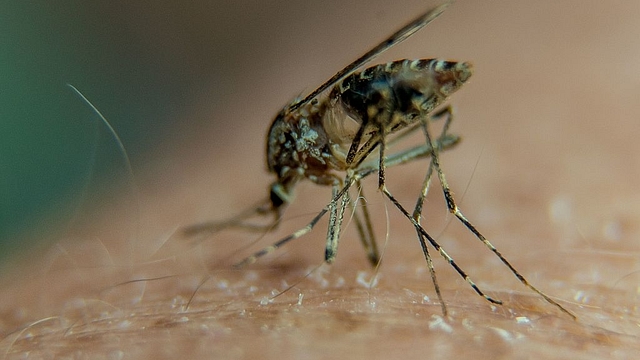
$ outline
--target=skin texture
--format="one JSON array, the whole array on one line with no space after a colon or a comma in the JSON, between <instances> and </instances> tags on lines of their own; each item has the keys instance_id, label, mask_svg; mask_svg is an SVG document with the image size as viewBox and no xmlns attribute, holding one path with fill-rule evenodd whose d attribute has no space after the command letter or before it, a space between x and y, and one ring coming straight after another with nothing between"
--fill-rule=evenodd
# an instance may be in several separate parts
<instances>
[{"instance_id":1,"label":"skin texture","mask_svg":"<svg viewBox=\"0 0 640 360\"><path fill-rule=\"evenodd\" d=\"M636 137L640 132L640 78L633 66L640 63L637 17L640 8L634 2L486 3L458 1L428 28L373 63L399 58L444 57L473 62L475 73L470 82L452 98L457 113L450 132L463 136L462 144L442 155L441 164L463 212L531 282L578 316L575 322L521 285L480 242L448 215L436 182L426 205L423 224L486 292L504 301L505 306L492 306L478 296L432 251L449 317L443 317L413 228L376 190L375 178L366 188L378 238L384 250L381 268L372 271L361 248L353 224L344 232L335 264L322 266L326 221L306 237L244 269L232 269L231 264L305 225L329 200L330 190L303 183L277 231L267 234L227 231L209 237L184 239L174 232L181 226L214 219L226 219L264 198L271 179L264 170L264 136L272 117L299 89L311 89L426 6L419 3L394 12L379 3L374 11L350 22L330 16L317 22L329 30L319 34L311 28L303 45L287 42L259 69L247 70L246 89L213 103L194 101L195 112L181 116L181 135L158 160L136 174L137 199L126 189L63 234L52 236L51 247L21 256L2 279L0 354L7 358L244 358L398 358L402 357L555 358L630 358L640 350L640 316L638 312L640 208L638 190L640 159ZM427 166L425 161L388 171L388 188L408 207L412 207ZM194 122L203 114L217 120L205 125ZM274 30L273 37L284 36L284 30ZM304 50L327 47L310 55ZM358 15L358 8L340 10Z\"/></svg>"}]
</instances>

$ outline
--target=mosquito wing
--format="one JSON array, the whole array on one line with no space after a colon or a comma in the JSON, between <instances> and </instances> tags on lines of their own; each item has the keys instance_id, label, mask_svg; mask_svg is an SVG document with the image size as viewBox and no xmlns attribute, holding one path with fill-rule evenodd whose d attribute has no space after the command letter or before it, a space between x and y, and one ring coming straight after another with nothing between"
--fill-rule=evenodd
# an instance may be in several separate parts
<instances>
[{"instance_id":1,"label":"mosquito wing","mask_svg":"<svg viewBox=\"0 0 640 360\"><path fill-rule=\"evenodd\" d=\"M364 54L359 58L341 70L315 90L303 99L291 105L288 111L294 111L307 103L357 69L383 52L408 38L435 19L452 3L446 2L424 13L397 31L380 43Z\"/></svg>"}]
</instances>

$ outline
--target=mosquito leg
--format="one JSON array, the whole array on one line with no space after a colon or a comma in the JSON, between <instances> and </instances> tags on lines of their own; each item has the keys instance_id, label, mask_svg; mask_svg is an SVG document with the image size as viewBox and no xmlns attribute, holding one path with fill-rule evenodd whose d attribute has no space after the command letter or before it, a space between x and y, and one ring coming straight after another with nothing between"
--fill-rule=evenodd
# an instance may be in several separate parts
<instances>
[{"instance_id":1,"label":"mosquito leg","mask_svg":"<svg viewBox=\"0 0 640 360\"><path fill-rule=\"evenodd\" d=\"M507 266L519 281L524 285L541 296L549 303L553 305L574 319L577 317L543 292L528 282L528 280L517 271L509 262L476 228L463 214L456 204L447 181L439 163L438 152L434 147L428 130L425 126L424 131L427 144L431 149L432 165L436 170L446 202L448 210L470 231Z\"/></svg>"},{"instance_id":2,"label":"mosquito leg","mask_svg":"<svg viewBox=\"0 0 640 360\"><path fill-rule=\"evenodd\" d=\"M405 163L431 155L431 147L427 145L422 145L417 147L411 148L391 155L386 158L385 167L389 167ZM436 278L432 260L429 253L425 240L417 229L416 229L426 260L430 270L433 283L443 308L443 313L446 314L446 310L445 303L442 298ZM456 135L443 134L436 142L438 149L447 149L456 145L459 139ZM415 127L399 135L401 138L407 135L412 132L419 127ZM429 172L427 176L427 180L431 178L434 169L430 166ZM421 213L421 205L424 201L425 193L420 201L420 207L416 212ZM361 170L362 178L371 174ZM372 240L373 238L373 229L369 230L370 235ZM367 243L364 242L364 235L360 236L367 249ZM371 245L376 246L375 240L373 240ZM362 169L372 166L363 165ZM391 141L395 142L399 139L397 137ZM365 216L369 216L365 208ZM362 235L363 231L359 228L359 231ZM367 223L371 224L370 219ZM419 218L415 219L419 222ZM373 259L370 257L374 265Z\"/></svg>"},{"instance_id":3,"label":"mosquito leg","mask_svg":"<svg viewBox=\"0 0 640 360\"><path fill-rule=\"evenodd\" d=\"M190 225L182 228L181 230L184 236L193 236L206 233L210 234L218 232L228 228L237 228L254 231L267 231L273 229L278 222L280 217L279 211L271 206L269 199L266 199L253 208L247 210L235 216L229 220L220 222L207 222ZM275 218L270 222L266 224L257 224L247 223L248 220L254 217L259 217L272 214Z\"/></svg>"},{"instance_id":4,"label":"mosquito leg","mask_svg":"<svg viewBox=\"0 0 640 360\"><path fill-rule=\"evenodd\" d=\"M433 121L432 122L440 120L443 116L448 116L440 136L439 139L442 139L445 135L449 137L448 131L451 121L451 117L448 115L453 114L453 108L450 104L446 106L437 112L429 116L429 121ZM396 135L389 141L386 142L390 146L394 145L403 139L412 134L423 126L421 120L412 124L408 127L400 132Z\"/></svg>"},{"instance_id":5,"label":"mosquito leg","mask_svg":"<svg viewBox=\"0 0 640 360\"><path fill-rule=\"evenodd\" d=\"M446 305L441 294L441 293L432 259L429 253L424 236L420 232L419 228L416 228L417 235L427 262L431 277L438 299L441 303L443 314L446 315L447 313ZM431 180L433 173L433 164L430 162L427 173L423 182L420 194L416 202L413 214L413 218L420 224L422 215L423 205L429 191ZM433 151L441 151L442 140L446 138L448 129L452 118L451 116L447 116L447 120L444 125L440 136L437 141L436 148L431 148L432 144L428 146ZM453 112L451 106L447 106L447 107L431 116L429 120L436 121L445 115L449 115ZM426 129L428 120L424 118L421 118L419 124L422 128Z\"/></svg>"},{"instance_id":6,"label":"mosquito leg","mask_svg":"<svg viewBox=\"0 0 640 360\"><path fill-rule=\"evenodd\" d=\"M259 258L269 254L291 241L299 238L310 232L323 216L332 208L337 206L337 204L343 197L356 180L354 176L353 178L348 178L348 180L341 190L333 197L330 203L326 206L304 227L283 238L275 243L260 250L234 265L235 268L240 268L256 262Z\"/></svg>"},{"instance_id":7,"label":"mosquito leg","mask_svg":"<svg viewBox=\"0 0 640 360\"><path fill-rule=\"evenodd\" d=\"M373 152L380 142L380 138L379 134L373 134L360 148L356 154L352 163L351 163L353 167L357 167Z\"/></svg>"},{"instance_id":8,"label":"mosquito leg","mask_svg":"<svg viewBox=\"0 0 640 360\"><path fill-rule=\"evenodd\" d=\"M435 270L435 268L426 243L425 238L421 233L419 228L416 228L417 236L423 252L425 259L427 263L430 274L439 303L440 302L443 315L446 316L448 312L447 313L447 308L441 293ZM470 278L465 280L470 281Z\"/></svg>"},{"instance_id":9,"label":"mosquito leg","mask_svg":"<svg viewBox=\"0 0 640 360\"><path fill-rule=\"evenodd\" d=\"M343 194L339 206L337 201L333 201L329 204L330 214L325 252L325 262L332 264L337 254L337 250L339 241L342 222L345 209L349 202L349 193L348 191ZM338 183L333 185L332 195L333 193L333 199L336 199L339 191Z\"/></svg>"},{"instance_id":10,"label":"mosquito leg","mask_svg":"<svg viewBox=\"0 0 640 360\"><path fill-rule=\"evenodd\" d=\"M350 148L346 157L346 163L350 165L353 161L355 157L360 144L365 127L365 123L363 122L358 131L355 135L350 146Z\"/></svg>"},{"instance_id":11,"label":"mosquito leg","mask_svg":"<svg viewBox=\"0 0 640 360\"><path fill-rule=\"evenodd\" d=\"M273 252L284 245L290 241L294 240L310 232L319 220L325 215L329 208L324 208L321 212L316 215L309 224L303 228L289 235L275 243L271 245L264 248L234 265L234 267L239 268L243 267L250 264L255 263L259 258L269 254Z\"/></svg>"},{"instance_id":12,"label":"mosquito leg","mask_svg":"<svg viewBox=\"0 0 640 360\"><path fill-rule=\"evenodd\" d=\"M427 143L427 148L431 149L430 150L430 154L432 158L429 165L427 173L424 180L421 188L421 192L416 202L413 214L413 217L419 224L421 216L424 202L427 196L430 186L434 168L433 163L433 154L439 152L441 148L441 141L445 138L446 134L446 129L444 129L441 135L438 139L435 144L431 142ZM426 132L428 131L427 124L427 119L421 117L420 123L424 131ZM442 115L440 111L431 118L433 119L438 118ZM445 127L449 127L445 123Z\"/></svg>"},{"instance_id":13,"label":"mosquito leg","mask_svg":"<svg viewBox=\"0 0 640 360\"><path fill-rule=\"evenodd\" d=\"M431 257L424 237L421 233L419 228L416 228L416 232L424 255L427 263L436 294L441 305L443 313L446 317L447 313L446 305L441 294L440 288L438 283L434 265ZM413 217L418 224L420 224L421 220L423 205L429 190L432 176L433 174L433 166L430 164L422 186L420 195L417 199L413 214Z\"/></svg>"},{"instance_id":14,"label":"mosquito leg","mask_svg":"<svg viewBox=\"0 0 640 360\"><path fill-rule=\"evenodd\" d=\"M454 112L453 108L450 104L430 116L431 121L437 121L442 118L446 117L445 123L441 132L440 138L441 137L448 133L448 130L453 120L454 116ZM425 123L424 121L421 121L421 126L424 130Z\"/></svg>"},{"instance_id":15,"label":"mosquito leg","mask_svg":"<svg viewBox=\"0 0 640 360\"><path fill-rule=\"evenodd\" d=\"M434 249L440 253L440 254L456 271L474 290L478 294L483 297L488 301L492 303L501 305L502 302L487 295L475 284L461 267L451 258L437 241L429 234L424 229L407 211L388 190L386 187L382 187L382 191L409 221L413 224L417 231L421 234L420 238L421 242L426 239ZM425 257L429 255L425 255Z\"/></svg>"},{"instance_id":16,"label":"mosquito leg","mask_svg":"<svg viewBox=\"0 0 640 360\"><path fill-rule=\"evenodd\" d=\"M431 156L431 149L430 145L425 144L418 146L395 153L388 156L385 162L387 168L398 165L407 163L419 159ZM460 140L459 136L447 134L444 138L435 141L434 145L442 150L446 150L456 145ZM362 168L371 167L363 165Z\"/></svg>"},{"instance_id":17,"label":"mosquito leg","mask_svg":"<svg viewBox=\"0 0 640 360\"><path fill-rule=\"evenodd\" d=\"M188 237L203 234L211 234L230 228L234 228L256 232L263 232L272 230L278 222L278 218L277 217L267 224L257 224L245 223L243 219L232 219L228 221L220 222L208 222L195 224L182 228L183 235Z\"/></svg>"},{"instance_id":18,"label":"mosquito leg","mask_svg":"<svg viewBox=\"0 0 640 360\"><path fill-rule=\"evenodd\" d=\"M433 166L434 165L430 164L426 175L421 188L421 192L416 202L413 214L413 218L418 222L420 222L424 202L426 198L430 188L431 179L433 174Z\"/></svg>"},{"instance_id":19,"label":"mosquito leg","mask_svg":"<svg viewBox=\"0 0 640 360\"><path fill-rule=\"evenodd\" d=\"M367 235L356 212L356 223L361 240L369 257L370 262L375 266L380 262L379 254L374 236L368 211L365 204L363 204L363 213L365 220L368 234ZM380 151L378 167L379 181L379 188L385 187L385 170L387 166L385 153L386 145L386 128L383 121L379 121L380 126L374 143L371 138L367 144L363 145L358 155L366 149L368 145L374 144L380 146ZM425 145L394 154L390 158L391 162L389 166L407 162L430 155L432 149ZM435 273L433 266L425 241L420 238L424 253L430 268L438 296L442 304L444 304L440 295L439 288L435 279ZM447 148L457 144L458 138L453 136L446 138L443 135L443 140L447 141L445 148ZM360 176L365 177L371 174L373 171L361 170ZM403 137L409 133L415 131L416 127L400 135ZM359 190L362 191L362 187L358 179L357 183ZM446 310L444 307L443 311L446 315ZM431 169L429 177L431 177L432 170ZM439 140L437 145L441 146Z\"/></svg>"},{"instance_id":20,"label":"mosquito leg","mask_svg":"<svg viewBox=\"0 0 640 360\"><path fill-rule=\"evenodd\" d=\"M381 142L382 137L380 133L376 132L361 146L354 156L353 160L349 163L354 167L360 167L365 160L376 148ZM419 127L417 123L416 126L412 126L407 129L396 136L395 136L390 140L385 136L385 146L387 147L392 146L413 133ZM458 141L459 137L451 136L447 141L452 143L451 146L455 145L454 143ZM430 156L430 151L423 155ZM384 131L386 135L389 131ZM453 137L457 140L452 141ZM353 148L353 141L352 146Z\"/></svg>"},{"instance_id":21,"label":"mosquito leg","mask_svg":"<svg viewBox=\"0 0 640 360\"><path fill-rule=\"evenodd\" d=\"M453 109L450 105L430 116L429 121L438 121L441 117L448 116L442 130L441 134L435 142L439 151L453 147L460 141L460 137L456 135L449 135L448 130L453 118ZM367 157L375 148L380 142L381 135L377 132L362 145L355 155L351 164L357 167L363 167L362 164ZM387 146L392 146L398 143L405 138L412 134L418 129L422 127L422 121L419 121L405 129L390 139L385 139ZM396 158L402 153L407 153L405 158L409 161L415 159L409 153L413 151L419 152L422 154L416 158L431 156L431 151L421 152L427 148L419 150L416 147L411 150L408 150L388 156L386 162L386 168L397 160L391 158ZM401 163L408 162L403 160Z\"/></svg>"},{"instance_id":22,"label":"mosquito leg","mask_svg":"<svg viewBox=\"0 0 640 360\"><path fill-rule=\"evenodd\" d=\"M384 123L380 121L378 130L380 135L379 148L379 156L378 181L380 191L385 185L385 172L386 168L385 163L386 139L386 127Z\"/></svg>"},{"instance_id":23,"label":"mosquito leg","mask_svg":"<svg viewBox=\"0 0 640 360\"><path fill-rule=\"evenodd\" d=\"M358 189L359 197L363 201L358 201L358 205L354 212L354 217L359 235L368 258L373 267L379 266L380 259L379 252L368 209L366 198L363 192L362 184L359 180L355 182ZM360 217L357 210L360 209L363 220Z\"/></svg>"}]
</instances>

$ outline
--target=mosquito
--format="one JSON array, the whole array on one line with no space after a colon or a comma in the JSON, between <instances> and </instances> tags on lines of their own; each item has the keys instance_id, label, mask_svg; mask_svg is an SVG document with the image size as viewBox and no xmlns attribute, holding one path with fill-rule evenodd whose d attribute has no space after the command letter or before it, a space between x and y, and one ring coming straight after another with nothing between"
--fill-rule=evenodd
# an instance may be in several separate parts
<instances>
[{"instance_id":1,"label":"mosquito","mask_svg":"<svg viewBox=\"0 0 640 360\"><path fill-rule=\"evenodd\" d=\"M476 293L491 303L501 305L502 301L485 294L432 236L421 226L422 208L435 171L442 190L448 210L453 215L510 269L520 282L573 319L575 315L529 282L510 263L463 214L457 205L440 164L439 153L454 147L461 138L448 132L453 116L452 107L443 105L449 97L464 85L474 72L471 63L434 59L400 60L372 66L358 73L358 69L386 50L405 40L441 15L451 3L445 3L423 13L340 71L307 96L285 106L274 119L268 132L266 157L268 169L276 178L269 188L269 195L255 207L225 222L202 223L183 228L184 234L192 235L204 232L216 232L228 227L267 231L277 227L284 210L293 200L295 185L304 180L332 188L332 199L307 225L235 264L238 268L254 263L260 258L309 233L327 213L329 217L324 258L325 263L333 263L336 257L345 210L351 201L350 190L355 188L360 198L364 198L362 179L377 173L379 189L414 227L443 313L447 315L447 308L442 296L429 250L429 245L439 253L471 287ZM387 168L415 161L427 157L431 160L417 200L411 214L386 187L385 172ZM362 201L362 205L356 207L353 217L361 241L371 264L375 267L380 263L380 257L366 201ZM425 137L423 144L393 153L387 150L392 145L420 129ZM445 121L437 138L432 135L429 124L440 120ZM267 224L252 223L251 219L267 216L274 218Z\"/></svg>"}]
</instances>

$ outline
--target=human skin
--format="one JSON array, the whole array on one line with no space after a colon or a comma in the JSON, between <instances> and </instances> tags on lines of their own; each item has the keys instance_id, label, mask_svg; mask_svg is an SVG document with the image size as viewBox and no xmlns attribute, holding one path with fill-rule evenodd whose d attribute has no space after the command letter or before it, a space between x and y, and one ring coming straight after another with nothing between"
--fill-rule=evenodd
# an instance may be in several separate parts
<instances>
[{"instance_id":1,"label":"human skin","mask_svg":"<svg viewBox=\"0 0 640 360\"><path fill-rule=\"evenodd\" d=\"M370 269L352 224L346 228L335 264L321 266L326 222L305 237L243 269L232 269L231 264L301 227L328 202L330 190L302 184L279 229L267 234L227 231L197 241L180 237L179 227L201 221L230 218L264 197L272 179L264 170L263 138L272 112L301 88L323 80L341 67L334 58L349 60L359 55L348 42L313 65L301 61L287 71L287 81L280 80L282 69L275 72L222 109L210 104L193 111L228 120L191 131L189 141L173 146L169 158L136 174L138 203L123 189L121 202L104 206L85 223L56 238L52 248L23 256L2 281L0 352L8 358L179 358L396 358L473 356L483 358L631 358L640 351L638 301L638 243L640 208L637 188L640 160L636 138L640 132L640 77L633 67L640 62L637 21L638 5L631 2L562 2L557 4L469 3L459 1L426 30L375 63L403 57L448 57L473 62L475 71L471 81L450 99L457 111L451 131L464 137L459 146L442 154L442 165L463 212L526 278L577 316L575 321L524 287L485 247L447 214L437 183L433 184L423 224L484 290L505 303L495 307L478 297L456 273L432 251L448 314L443 316L412 226L376 190L375 182L365 188L384 253L381 268ZM389 189L408 207L412 207L427 166L425 161L389 170ZM374 24L348 27L367 35L362 44L372 44L411 17L385 15L385 29L373 36ZM256 109L246 104L249 96L255 97ZM378 283L365 283L375 275Z\"/></svg>"}]
</instances>

